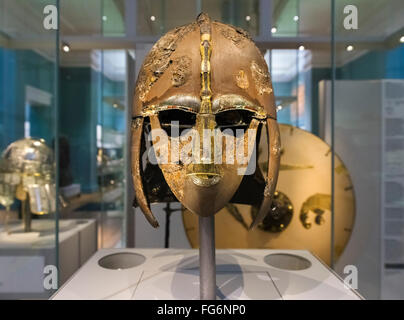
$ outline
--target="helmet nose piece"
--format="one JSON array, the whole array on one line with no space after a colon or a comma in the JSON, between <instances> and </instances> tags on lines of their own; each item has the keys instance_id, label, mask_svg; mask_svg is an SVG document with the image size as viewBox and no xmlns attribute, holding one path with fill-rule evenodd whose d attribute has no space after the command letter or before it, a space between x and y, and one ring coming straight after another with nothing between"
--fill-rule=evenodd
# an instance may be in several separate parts
<instances>
[{"instance_id":1,"label":"helmet nose piece","mask_svg":"<svg viewBox=\"0 0 404 320\"><path fill-rule=\"evenodd\" d=\"M194 150L198 150L201 153L200 162L190 164L187 168L187 176L191 178L192 182L196 185L206 187L212 186L218 183L223 176L220 167L214 163L215 151L215 138L214 138L216 123L214 114L209 113L198 113L196 121L195 128L200 138L194 141L200 145L196 145Z\"/></svg>"},{"instance_id":2,"label":"helmet nose piece","mask_svg":"<svg viewBox=\"0 0 404 320\"><path fill-rule=\"evenodd\" d=\"M223 174L220 169L220 167L212 163L207 164L203 163L199 164L191 164L188 168L187 172L187 176L190 177L191 181L196 185L204 187L209 187L215 185L220 181L223 176Z\"/></svg>"},{"instance_id":3,"label":"helmet nose piece","mask_svg":"<svg viewBox=\"0 0 404 320\"><path fill-rule=\"evenodd\" d=\"M215 142L215 130L216 126L215 115L210 113L200 113L197 115L195 127L198 137L194 142L200 144L195 146L194 150L200 150L201 163L208 164L214 164Z\"/></svg>"}]
</instances>

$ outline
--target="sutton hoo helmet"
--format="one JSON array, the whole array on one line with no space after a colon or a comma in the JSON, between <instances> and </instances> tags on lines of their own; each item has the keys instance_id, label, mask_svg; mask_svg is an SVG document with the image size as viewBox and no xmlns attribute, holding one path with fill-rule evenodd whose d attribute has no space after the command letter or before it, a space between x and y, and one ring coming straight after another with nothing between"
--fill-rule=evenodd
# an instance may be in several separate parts
<instances>
[{"instance_id":1,"label":"sutton hoo helmet","mask_svg":"<svg viewBox=\"0 0 404 320\"><path fill-rule=\"evenodd\" d=\"M46 144L43 139L26 138L14 142L9 145L3 153L1 157L0 176L0 203L8 208L14 201L14 196L21 200L29 199L30 211L34 214L40 215L50 213L56 211L56 194L55 190L53 152Z\"/></svg>"},{"instance_id":2,"label":"sutton hoo helmet","mask_svg":"<svg viewBox=\"0 0 404 320\"><path fill-rule=\"evenodd\" d=\"M244 177L255 160L256 138L261 125L266 125L268 137L268 171L261 193L261 207L251 227L260 223L269 211L278 173L280 154L280 142L273 91L267 65L260 51L245 31L210 19L206 14L200 14L196 22L174 29L163 36L152 48L146 57L139 73L135 89L132 126L132 172L137 203L150 223L155 227L159 225L150 208L142 163L144 146L150 140L153 151L147 154L155 158L169 188L179 202L196 214L203 216L213 215L226 205L236 194ZM241 198L256 198L256 190L250 189Z\"/></svg>"}]
</instances>

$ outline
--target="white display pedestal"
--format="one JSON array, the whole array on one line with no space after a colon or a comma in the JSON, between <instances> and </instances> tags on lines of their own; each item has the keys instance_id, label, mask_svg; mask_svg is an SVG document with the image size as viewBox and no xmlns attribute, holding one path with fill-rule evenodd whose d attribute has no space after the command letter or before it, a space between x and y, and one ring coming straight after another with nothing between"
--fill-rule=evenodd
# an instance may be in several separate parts
<instances>
[{"instance_id":1,"label":"white display pedestal","mask_svg":"<svg viewBox=\"0 0 404 320\"><path fill-rule=\"evenodd\" d=\"M56 292L52 299L160 299L199 299L199 271L198 250L190 249L102 249L97 252L83 267ZM216 250L217 299L351 299L358 300L362 297L353 290L346 287L341 279L334 274L330 269L308 251L291 250L246 249L248 250ZM126 267L131 253L137 254L135 260L144 262L134 267L117 269L119 266ZM269 266L266 262L270 254L278 267ZM107 259L107 265L114 269L108 269L100 266L99 260L103 264ZM283 265L295 270L289 270L278 268ZM130 253L122 258L121 253ZM293 256L302 257L297 261ZM299 268L308 267L300 271Z\"/></svg>"},{"instance_id":2,"label":"white display pedestal","mask_svg":"<svg viewBox=\"0 0 404 320\"><path fill-rule=\"evenodd\" d=\"M0 298L47 298L51 295L44 287L44 266L56 264L55 231L55 221L47 219L33 219L32 224L32 232L24 233L21 221L11 222L7 232L4 228L0 228ZM59 278L62 284L97 251L97 230L96 221L92 219L69 220L59 220Z\"/></svg>"}]
</instances>

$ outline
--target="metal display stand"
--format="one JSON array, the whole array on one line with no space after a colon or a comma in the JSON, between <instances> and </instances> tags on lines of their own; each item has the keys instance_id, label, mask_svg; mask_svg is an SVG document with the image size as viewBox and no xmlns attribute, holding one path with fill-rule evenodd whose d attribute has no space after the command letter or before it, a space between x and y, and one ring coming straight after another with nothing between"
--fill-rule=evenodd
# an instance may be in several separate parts
<instances>
[{"instance_id":1,"label":"metal display stand","mask_svg":"<svg viewBox=\"0 0 404 320\"><path fill-rule=\"evenodd\" d=\"M26 199L21 201L21 206L22 218L24 225L24 232L31 232L32 230L31 224L32 220L32 218L29 205L29 200L28 195Z\"/></svg>"},{"instance_id":2,"label":"metal display stand","mask_svg":"<svg viewBox=\"0 0 404 320\"><path fill-rule=\"evenodd\" d=\"M206 217L199 216L199 240L200 245L199 250L200 279L200 300L216 300L216 272L215 249L215 238L214 219L214 215Z\"/></svg>"}]
</instances>

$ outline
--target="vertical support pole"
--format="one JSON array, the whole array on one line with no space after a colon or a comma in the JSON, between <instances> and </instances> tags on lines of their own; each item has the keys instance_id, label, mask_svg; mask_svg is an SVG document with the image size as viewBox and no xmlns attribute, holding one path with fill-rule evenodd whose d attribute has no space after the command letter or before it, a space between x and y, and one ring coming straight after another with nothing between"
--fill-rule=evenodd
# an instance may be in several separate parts
<instances>
[{"instance_id":1,"label":"vertical support pole","mask_svg":"<svg viewBox=\"0 0 404 320\"><path fill-rule=\"evenodd\" d=\"M331 127L330 125L331 133L330 131L331 137L331 246L330 251L331 249L330 265L333 270L335 267L335 258L334 254L335 246L335 187L335 128L334 124L335 120L335 92L336 70L336 31L335 24L336 8L336 4L335 0L331 0L331 53L332 75L331 98Z\"/></svg>"},{"instance_id":2,"label":"vertical support pole","mask_svg":"<svg viewBox=\"0 0 404 320\"><path fill-rule=\"evenodd\" d=\"M124 19L125 27L125 32L128 38L132 40L134 40L137 34L136 30L137 24L137 0L125 0L124 9L125 7L125 15Z\"/></svg>"},{"instance_id":3,"label":"vertical support pole","mask_svg":"<svg viewBox=\"0 0 404 320\"><path fill-rule=\"evenodd\" d=\"M166 214L165 234L165 248L169 248L170 230L170 220L171 212L170 202L167 202L166 204L166 208L164 209Z\"/></svg>"},{"instance_id":4,"label":"vertical support pole","mask_svg":"<svg viewBox=\"0 0 404 320\"><path fill-rule=\"evenodd\" d=\"M29 201L27 196L27 199L26 199L21 202L22 216L24 227L24 232L31 232L31 213L29 207Z\"/></svg>"},{"instance_id":5,"label":"vertical support pole","mask_svg":"<svg viewBox=\"0 0 404 320\"><path fill-rule=\"evenodd\" d=\"M202 0L195 0L196 2L196 9L195 16L198 16L201 12L202 14Z\"/></svg>"},{"instance_id":6,"label":"vertical support pole","mask_svg":"<svg viewBox=\"0 0 404 320\"><path fill-rule=\"evenodd\" d=\"M259 18L259 32L257 36L257 40L263 41L267 41L271 39L272 37L271 29L274 25L273 24L273 1L271 0L260 0L259 3L258 20Z\"/></svg>"},{"instance_id":7,"label":"vertical support pole","mask_svg":"<svg viewBox=\"0 0 404 320\"><path fill-rule=\"evenodd\" d=\"M54 70L54 91L55 95L54 106L54 153L55 157L54 161L55 165L55 197L56 195L55 204L55 248L54 265L56 265L57 269L60 270L59 258L60 254L59 241L59 223L60 215L59 190L60 164L59 158L60 158L59 134L60 126L60 74L59 70L60 66L60 21L61 13L60 0L56 0L57 12L57 21L58 28L56 31L56 54ZM61 284L60 279L59 273L57 273L57 283L59 288Z\"/></svg>"},{"instance_id":8,"label":"vertical support pole","mask_svg":"<svg viewBox=\"0 0 404 320\"><path fill-rule=\"evenodd\" d=\"M200 300L216 300L216 272L215 249L215 238L214 219L214 215L207 217L199 216L199 253L200 275Z\"/></svg>"}]
</instances>

